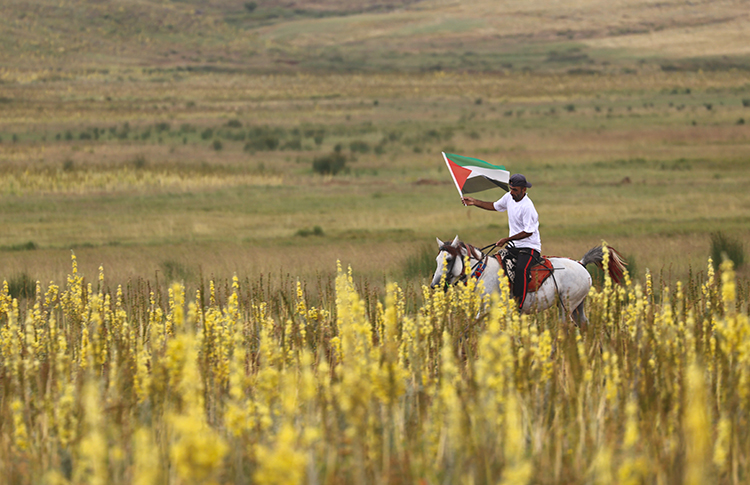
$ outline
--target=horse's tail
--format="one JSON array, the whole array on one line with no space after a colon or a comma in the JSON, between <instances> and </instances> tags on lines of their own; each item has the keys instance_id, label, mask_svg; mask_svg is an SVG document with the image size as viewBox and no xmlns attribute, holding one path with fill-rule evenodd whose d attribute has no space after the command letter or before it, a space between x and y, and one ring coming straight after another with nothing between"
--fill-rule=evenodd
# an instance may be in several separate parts
<instances>
[{"instance_id":1,"label":"horse's tail","mask_svg":"<svg viewBox=\"0 0 750 485\"><path fill-rule=\"evenodd\" d=\"M627 263L617 250L610 246L607 246L609 258L607 271L611 279L618 284L622 284L624 281L624 271L625 273ZM583 266L593 263L598 267L604 271L603 264L604 257L603 246L596 246L588 251L580 261Z\"/></svg>"}]
</instances>

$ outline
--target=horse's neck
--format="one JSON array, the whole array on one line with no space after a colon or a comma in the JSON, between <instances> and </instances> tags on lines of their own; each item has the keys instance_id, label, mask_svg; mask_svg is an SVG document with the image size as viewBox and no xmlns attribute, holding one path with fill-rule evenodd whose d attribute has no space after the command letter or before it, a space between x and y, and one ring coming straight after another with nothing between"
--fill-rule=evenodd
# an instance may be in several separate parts
<instances>
[{"instance_id":1,"label":"horse's neck","mask_svg":"<svg viewBox=\"0 0 750 485\"><path fill-rule=\"evenodd\" d=\"M465 244L464 246L468 255L470 259L471 260L480 261L484 259L485 259L485 255L480 251L476 248L468 244Z\"/></svg>"}]
</instances>

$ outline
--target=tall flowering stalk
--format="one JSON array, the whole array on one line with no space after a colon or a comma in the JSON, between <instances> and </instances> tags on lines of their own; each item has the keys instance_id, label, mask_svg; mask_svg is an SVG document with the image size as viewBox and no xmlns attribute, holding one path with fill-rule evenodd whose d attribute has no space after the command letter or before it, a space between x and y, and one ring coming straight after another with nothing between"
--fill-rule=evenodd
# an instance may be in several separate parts
<instances>
[{"instance_id":1,"label":"tall flowering stalk","mask_svg":"<svg viewBox=\"0 0 750 485\"><path fill-rule=\"evenodd\" d=\"M34 298L20 301L11 296L6 282L0 292L0 470L8 482L77 483L390 483L398 480L414 483L738 483L750 473L750 435L745 421L750 409L750 323L731 262L686 284L654 284L649 272L640 284L626 278L623 287L606 282L591 290L587 308L589 328L574 328L554 311L532 315L518 315L506 284L487 302L472 281L442 291L424 287L413 302L395 281L387 283L382 293L367 301L357 291L352 270L336 272L335 300L314 308L301 280L276 295L243 287L239 279L210 285L206 298L197 290L191 301L184 286L159 287L107 289L103 268L89 284L72 257L72 271L63 287L38 285Z\"/></svg>"}]
</instances>

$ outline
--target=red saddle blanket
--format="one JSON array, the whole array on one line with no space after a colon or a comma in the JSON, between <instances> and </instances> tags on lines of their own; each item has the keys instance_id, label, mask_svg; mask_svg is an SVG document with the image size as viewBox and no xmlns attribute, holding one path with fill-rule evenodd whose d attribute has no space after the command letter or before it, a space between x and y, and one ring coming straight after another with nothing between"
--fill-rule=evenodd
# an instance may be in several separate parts
<instances>
[{"instance_id":1,"label":"red saddle blanket","mask_svg":"<svg viewBox=\"0 0 750 485\"><path fill-rule=\"evenodd\" d=\"M542 262L531 267L530 270L530 278L527 293L536 292L544 282L553 272L553 266L551 261L547 257L542 256ZM499 254L495 255L504 271L506 270L505 266ZM514 282L509 280L510 287L512 292Z\"/></svg>"}]
</instances>

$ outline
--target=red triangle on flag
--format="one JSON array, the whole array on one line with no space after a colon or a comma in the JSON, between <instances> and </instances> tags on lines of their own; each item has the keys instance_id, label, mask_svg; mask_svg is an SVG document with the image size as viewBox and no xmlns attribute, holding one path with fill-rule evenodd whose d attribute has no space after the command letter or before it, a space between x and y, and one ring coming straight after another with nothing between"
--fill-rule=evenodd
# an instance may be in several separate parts
<instances>
[{"instance_id":1,"label":"red triangle on flag","mask_svg":"<svg viewBox=\"0 0 750 485\"><path fill-rule=\"evenodd\" d=\"M458 165L449 159L445 158L449 161L449 167L458 186L462 189L466 181L472 172L472 170L462 167Z\"/></svg>"}]
</instances>

